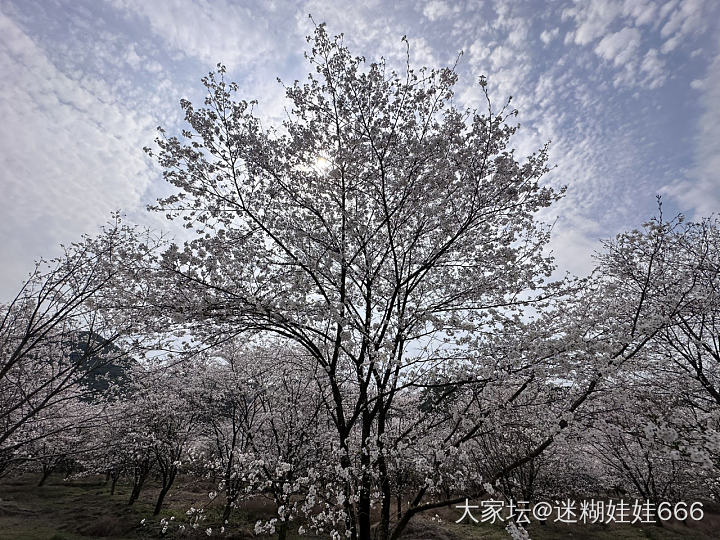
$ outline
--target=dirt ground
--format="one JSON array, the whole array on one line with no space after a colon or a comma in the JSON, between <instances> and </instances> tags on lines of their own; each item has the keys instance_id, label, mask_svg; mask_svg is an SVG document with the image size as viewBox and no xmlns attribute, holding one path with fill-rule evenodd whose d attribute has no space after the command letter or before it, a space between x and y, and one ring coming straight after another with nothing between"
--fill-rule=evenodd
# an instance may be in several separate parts
<instances>
[{"instance_id":1,"label":"dirt ground","mask_svg":"<svg viewBox=\"0 0 720 540\"><path fill-rule=\"evenodd\" d=\"M127 506L129 491L128 485L118 484L115 494L111 496L102 478L75 479L67 481L58 475L51 476L44 486L38 487L36 476L26 476L0 479L0 539L15 540L130 540L156 538L207 538L206 529L213 528L212 536L234 539L258 538L253 533L254 523L259 519L267 519L272 516L272 507L263 498L248 502L237 509L222 535L218 534L220 527L220 506L209 502L208 496L211 486L191 481L181 481L169 494L161 516L152 516L153 503L158 487L149 486L134 507ZM706 506L706 516L701 522L669 523L662 527L650 525L636 526L535 523L528 529L533 540L571 539L628 540L650 539L657 540L691 539L702 540L720 540L720 506ZM402 537L411 540L507 540L509 536L500 525L455 523L462 513L454 507L446 507L413 520ZM186 511L191 507L203 507L206 518L196 530L189 527L181 532L179 524L187 523ZM294 526L289 539L320 538L311 536L298 537ZM161 533L163 517L169 524L166 534Z\"/></svg>"}]
</instances>

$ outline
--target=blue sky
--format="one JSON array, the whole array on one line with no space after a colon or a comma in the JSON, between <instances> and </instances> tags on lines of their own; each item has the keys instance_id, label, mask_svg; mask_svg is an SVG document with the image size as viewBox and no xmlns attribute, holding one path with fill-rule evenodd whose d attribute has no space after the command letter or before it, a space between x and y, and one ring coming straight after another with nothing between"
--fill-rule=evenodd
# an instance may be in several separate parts
<instances>
[{"instance_id":1,"label":"blue sky","mask_svg":"<svg viewBox=\"0 0 720 540\"><path fill-rule=\"evenodd\" d=\"M499 104L511 94L522 125L515 146L525 155L551 139L551 163L556 166L547 181L568 186L568 195L542 218L555 222L552 247L560 267L580 274L589 271L598 240L639 225L655 213L655 194L663 193L665 213L684 212L694 218L720 210L720 3L714 0L450 1L439 0L396 2L263 1L253 2L169 0L0 0L0 301L14 294L36 258L57 255L59 244L73 242L83 233L93 233L119 208L131 221L169 230L172 226L144 208L167 190L159 170L141 150L153 140L155 125L180 130L179 99L202 100L200 78L221 60L241 87L240 97L260 100L260 113L271 123L283 116L283 92L275 77L291 82L308 72L302 55L313 20L327 23L330 33L343 33L352 51L373 60L383 54L391 64L403 62L403 34L409 38L412 63L434 67L452 64L461 50L457 97L466 106L481 105L477 76L487 74L491 96Z\"/></svg>"}]
</instances>

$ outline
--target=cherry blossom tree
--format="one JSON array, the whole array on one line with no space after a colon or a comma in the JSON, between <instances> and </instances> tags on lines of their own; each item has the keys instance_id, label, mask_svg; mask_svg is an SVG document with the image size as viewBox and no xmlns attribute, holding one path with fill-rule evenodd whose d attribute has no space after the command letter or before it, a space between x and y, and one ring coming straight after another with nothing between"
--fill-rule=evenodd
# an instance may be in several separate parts
<instances>
[{"instance_id":1,"label":"cherry blossom tree","mask_svg":"<svg viewBox=\"0 0 720 540\"><path fill-rule=\"evenodd\" d=\"M688 223L681 217L667 224L665 246L668 262L678 275L693 283L693 294L685 309L678 315L677 323L669 327L658 337L657 344L660 352L671 366L694 380L704 393L704 408L718 409L720 405L720 330L720 225L716 218Z\"/></svg>"},{"instance_id":2,"label":"cherry blossom tree","mask_svg":"<svg viewBox=\"0 0 720 540\"><path fill-rule=\"evenodd\" d=\"M325 412L323 397L318 391L317 382L307 355L285 343L242 345L237 341L231 341L208 351L209 358L202 368L194 370L204 390L197 401L203 409L205 444L197 447L202 451L192 457L219 480L218 489L211 494L212 499L224 494L223 526L229 523L233 509L243 500L259 497L270 497L275 504L277 516L256 525L256 532L276 532L282 539L286 536L291 522L298 516L308 514L315 504L307 500L320 484L316 469L321 469L329 422Z\"/></svg>"},{"instance_id":3,"label":"cherry blossom tree","mask_svg":"<svg viewBox=\"0 0 720 540\"><path fill-rule=\"evenodd\" d=\"M23 425L20 431L22 440L29 441L18 449L13 460L25 470L40 470L41 476L38 485L42 486L53 472L61 470L65 473L66 478L75 472L84 455L95 442L92 432L97 418L97 412L91 402L79 400L65 400L61 405L43 410Z\"/></svg>"},{"instance_id":4,"label":"cherry blossom tree","mask_svg":"<svg viewBox=\"0 0 720 540\"><path fill-rule=\"evenodd\" d=\"M658 415L671 402L674 407L665 413L668 419L658 423L655 418L645 415L647 435L676 433L677 442L674 454L666 459L679 459L678 451L693 463L702 465L706 471L716 468L709 476L717 475L718 467L717 452L720 447L720 402L718 396L720 381L720 357L718 353L718 317L720 313L720 297L718 293L720 282L720 231L716 217L688 223L682 215L668 221L663 218L661 204L659 215L639 229L620 235L608 245L607 261L611 261L612 268L620 269L628 283L636 282L647 269L653 268L646 281L656 300L646 314L649 320L667 319L667 323L653 336L643 362L634 367L634 380L645 380L654 396L665 396L665 400L654 405Z\"/></svg>"},{"instance_id":5,"label":"cherry blossom tree","mask_svg":"<svg viewBox=\"0 0 720 540\"><path fill-rule=\"evenodd\" d=\"M224 66L202 80L209 92L202 108L182 100L187 126L178 138L161 131L154 154L176 192L153 207L197 232L193 239L165 251L158 275L159 302L169 322L185 323L195 335L210 342L250 335L284 340L307 356L333 432L332 448L335 476L323 477L325 506L314 518L318 531L324 519L335 534L370 539L373 508L378 507L377 538L397 538L417 513L493 490L534 465L544 452L563 437L589 400L687 308L696 286L686 273L674 276L664 248L665 223L649 222L647 235L630 233L609 244L594 276L577 282L549 282L554 263L543 253L549 234L534 218L562 194L540 182L546 170L546 147L521 160L511 148L517 110L492 108L485 78L479 80L484 110L458 108L452 96L457 77L453 69L394 71L383 60L372 63L351 55L340 37L330 38L321 24L310 39L307 59L315 73L286 87L289 118L275 129L264 126L253 103L234 99L238 86L225 80ZM511 437L511 428L501 416L520 419L525 445L486 470L487 479L472 479L469 456L474 448L487 460L490 447L481 448L482 436ZM404 494L412 490L395 521L391 519L391 502ZM413 474L394 465L412 455Z\"/></svg>"},{"instance_id":6,"label":"cherry blossom tree","mask_svg":"<svg viewBox=\"0 0 720 540\"><path fill-rule=\"evenodd\" d=\"M451 69L414 71L408 67L401 77L382 62L365 65L363 59L352 56L339 38L330 39L319 25L312 40L308 59L318 75L286 88L292 109L280 132L263 128L251 103L232 100L236 85L224 82L224 68L204 79L209 94L202 109L182 101L189 127L179 138L160 136L158 158L167 178L180 192L158 202L157 208L197 229L198 238L165 253L169 291L179 288L183 293L164 302L201 330L230 334L256 330L289 339L317 361L322 388L331 396L328 405L347 480L344 497L345 527L352 538L370 538L370 506L376 480L382 499L380 537L390 537L390 477L386 474L384 436L397 395L430 385L438 368L468 359L462 342L466 333L497 325L514 309L549 294L542 287L553 265L541 252L548 235L533 220L534 213L558 198L555 191L538 183L546 168L545 148L520 163L508 145L515 129L507 120L516 112L507 108L480 112L455 108L451 92L457 77ZM378 448L377 458L371 458L371 448Z\"/></svg>"},{"instance_id":7,"label":"cherry blossom tree","mask_svg":"<svg viewBox=\"0 0 720 540\"><path fill-rule=\"evenodd\" d=\"M239 500L247 492L247 462L255 460L250 451L250 438L257 428L260 407L258 394L262 392L252 374L258 371L253 369L254 359L245 355L240 347L234 341L223 345L221 349L213 352L220 361L208 363L203 370L201 399L205 418L204 439L208 442L200 448L200 454L191 457L200 464L201 469L209 470L221 478L218 491L224 495L224 506L222 516L223 524L228 523L233 509Z\"/></svg>"},{"instance_id":8,"label":"cherry blossom tree","mask_svg":"<svg viewBox=\"0 0 720 540\"><path fill-rule=\"evenodd\" d=\"M604 413L584 435L593 450L592 454L605 465L612 487L622 493L629 493L649 501L656 505L665 500L676 501L692 496L703 496L695 490L702 484L697 480L703 475L701 464L692 460L686 451L687 446L683 432L689 427L686 416L688 412L675 396L665 394L652 387L627 389L608 393L595 405L604 407Z\"/></svg>"},{"instance_id":9,"label":"cherry blossom tree","mask_svg":"<svg viewBox=\"0 0 720 540\"><path fill-rule=\"evenodd\" d=\"M134 393L131 397L133 408L133 419L148 433L155 469L158 474L161 484L154 510L154 515L159 514L164 500L175 481L190 448L196 441L203 416L198 374L185 360L167 365L153 366L148 370L136 377Z\"/></svg>"},{"instance_id":10,"label":"cherry blossom tree","mask_svg":"<svg viewBox=\"0 0 720 540\"><path fill-rule=\"evenodd\" d=\"M98 378L110 366L126 362L149 336L139 332L144 320L146 293L140 277L148 266L157 241L140 230L124 225L117 216L97 237L88 237L65 248L63 255L48 262L40 261L13 301L0 310L0 454L2 463L7 464L22 447L51 432L45 429L37 431L37 437L24 427L40 418L50 419L61 414L65 402L89 398L98 391Z\"/></svg>"}]
</instances>

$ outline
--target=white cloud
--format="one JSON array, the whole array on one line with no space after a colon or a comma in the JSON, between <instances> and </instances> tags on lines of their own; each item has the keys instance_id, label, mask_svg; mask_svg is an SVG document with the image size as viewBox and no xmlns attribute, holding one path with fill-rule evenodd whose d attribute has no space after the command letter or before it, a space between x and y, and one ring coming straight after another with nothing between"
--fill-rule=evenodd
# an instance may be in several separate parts
<instances>
[{"instance_id":1,"label":"white cloud","mask_svg":"<svg viewBox=\"0 0 720 540\"><path fill-rule=\"evenodd\" d=\"M435 21L447 15L452 11L446 2L439 0L430 0L423 8L423 15L431 21Z\"/></svg>"},{"instance_id":2,"label":"white cloud","mask_svg":"<svg viewBox=\"0 0 720 540\"><path fill-rule=\"evenodd\" d=\"M675 32L687 33L695 26L699 23L702 18L703 12L703 0L685 0L670 16L666 24L661 28L661 36L666 37Z\"/></svg>"},{"instance_id":3,"label":"white cloud","mask_svg":"<svg viewBox=\"0 0 720 540\"><path fill-rule=\"evenodd\" d=\"M559 34L559 28L555 28L549 31L547 30L543 31L540 36L541 41L546 45L555 39Z\"/></svg>"},{"instance_id":4,"label":"white cloud","mask_svg":"<svg viewBox=\"0 0 720 540\"><path fill-rule=\"evenodd\" d=\"M659 20L664 19L677 5L679 0L669 0L663 4L660 8L659 16Z\"/></svg>"},{"instance_id":5,"label":"white cloud","mask_svg":"<svg viewBox=\"0 0 720 540\"><path fill-rule=\"evenodd\" d=\"M641 34L636 28L632 28L626 27L619 31L605 36L594 49L596 53L604 59L608 61L612 60L615 65L622 65L629 61L635 54L640 44Z\"/></svg>"},{"instance_id":6,"label":"white cloud","mask_svg":"<svg viewBox=\"0 0 720 540\"><path fill-rule=\"evenodd\" d=\"M471 59L478 63L479 63L488 58L491 49L487 41L488 40L478 39L473 42L469 48L469 54Z\"/></svg>"},{"instance_id":7,"label":"white cloud","mask_svg":"<svg viewBox=\"0 0 720 540\"><path fill-rule=\"evenodd\" d=\"M623 7L623 15L631 17L638 26L646 25L656 21L657 5L651 1L645 2L641 0L625 0Z\"/></svg>"},{"instance_id":8,"label":"white cloud","mask_svg":"<svg viewBox=\"0 0 720 540\"><path fill-rule=\"evenodd\" d=\"M149 169L141 148L153 138L153 119L119 104L105 93L95 94L57 70L31 39L9 18L0 13L0 70L6 83L0 87L0 115L3 119L3 128L0 134L2 182L3 195L0 199L0 258L4 266L4 279L0 284L0 300L5 299L17 286L34 258L57 252L57 243L75 241L81 233L96 230L97 225L105 222L114 209L136 207L149 183Z\"/></svg>"},{"instance_id":9,"label":"white cloud","mask_svg":"<svg viewBox=\"0 0 720 540\"><path fill-rule=\"evenodd\" d=\"M327 22L330 34L343 33L350 50L373 61L383 54L391 68L404 69L405 45L399 37L408 35L412 64L436 66L452 62L458 49L468 52L458 66L461 77L456 96L459 106L483 106L476 76L487 73L494 106L501 106L511 93L523 125L511 144L523 156L551 139L551 164L559 165L548 181L571 186L567 197L549 210L562 216L556 228L556 250L565 267L583 273L599 237L607 237L637 218L641 195L657 191L642 175L652 168L652 151L637 155L663 139L633 124L647 126L646 108L662 111L667 95L647 89L659 89L671 75L675 76L687 39L686 29L699 28L695 12L672 0L664 6L653 0L585 0L565 3L562 22L554 3L541 13L524 3L429 0L422 4L309 0L295 4L193 0L158 2L110 0L128 20L94 22L91 8L60 37L46 31L43 44L51 63L33 43L22 43L0 66L13 83L0 105L20 135L5 145L12 150L1 164L13 173L3 183L7 199L0 202L0 211L10 208L5 229L0 226L0 238L8 238L0 255L27 253L25 245L43 247L93 229L88 209L73 201L72 193L87 193L100 216L110 201L117 206L141 206L142 185L131 188L118 179L149 177L139 149L153 138L152 125L167 124L180 95L196 100L201 87L190 84L218 61L225 62L240 85L240 97L260 99L259 113L270 126L284 119L284 94L274 77L290 82L308 72L301 55L314 24L306 16L311 12L316 22ZM712 200L712 183L693 180L688 183L699 190L693 201ZM692 84L701 94L709 111L709 88L715 83L709 77ZM698 163L715 166L709 142L697 154ZM43 58L45 63L28 71L23 55ZM42 35L28 15L21 26ZM67 207L74 218L62 219L57 206ZM613 89L610 84L632 90L639 99ZM565 32L565 47L542 47L559 41ZM676 55L662 56L662 48L676 47ZM680 166L670 162L668 175L676 174ZM85 28L92 30L90 39L79 39ZM166 188L163 182L151 184L149 190ZM38 205L23 215L30 199ZM705 51L687 65L701 62ZM0 47L11 37L5 30ZM706 50L699 40L691 48ZM13 178L28 179L25 187ZM687 81L700 77L693 71ZM44 135L50 125L54 136Z\"/></svg>"},{"instance_id":10,"label":"white cloud","mask_svg":"<svg viewBox=\"0 0 720 540\"><path fill-rule=\"evenodd\" d=\"M662 37L667 39L660 49L665 54L674 50L682 41L693 34L701 31L705 25L705 17L708 12L704 0L684 0L673 12L670 8L668 12L672 11L667 21L662 27L660 33Z\"/></svg>"},{"instance_id":11,"label":"white cloud","mask_svg":"<svg viewBox=\"0 0 720 540\"><path fill-rule=\"evenodd\" d=\"M606 34L609 30L612 24L622 13L623 8L621 3L609 0L593 0L577 4L572 8L566 9L563 13L563 18L574 18L578 26L574 33L574 43L581 45L586 45Z\"/></svg>"},{"instance_id":12,"label":"white cloud","mask_svg":"<svg viewBox=\"0 0 720 540\"><path fill-rule=\"evenodd\" d=\"M650 0L626 0L622 1L590 0L576 3L562 11L562 19L574 22L575 28L566 34L565 45L577 44L583 46L592 46L593 51L604 60L612 63L615 70L607 78L612 81L614 87L658 89L669 79L665 62L660 55L672 52L691 39L695 39L703 33L707 26L707 19L712 19L706 0L687 0L683 2L672 0L663 4ZM540 36L543 41L549 36Z\"/></svg>"},{"instance_id":13,"label":"white cloud","mask_svg":"<svg viewBox=\"0 0 720 540\"><path fill-rule=\"evenodd\" d=\"M641 64L640 68L645 76L644 83L648 88L653 89L657 88L663 84L667 78L667 69L665 61L660 56L656 49L650 49L645 55Z\"/></svg>"},{"instance_id":14,"label":"white cloud","mask_svg":"<svg viewBox=\"0 0 720 540\"><path fill-rule=\"evenodd\" d=\"M685 179L666 187L665 192L677 198L685 207L690 209L700 216L706 216L720 211L720 41L718 41L718 47L705 79L692 81L691 86L702 92L699 101L703 109L697 125L694 154L695 165Z\"/></svg>"},{"instance_id":15,"label":"white cloud","mask_svg":"<svg viewBox=\"0 0 720 540\"><path fill-rule=\"evenodd\" d=\"M132 68L137 69L141 65L142 61L142 57L137 54L136 48L134 44L131 44L128 48L125 58L126 61Z\"/></svg>"},{"instance_id":16,"label":"white cloud","mask_svg":"<svg viewBox=\"0 0 720 540\"><path fill-rule=\"evenodd\" d=\"M243 3L232 3L226 0L188 2L183 0L146 1L141 0L112 0L115 7L131 14L139 15L147 19L153 32L163 40L178 53L196 57L209 66L213 66L218 62L222 62L232 68L251 62L261 61L274 51L285 35L279 31L279 25L272 25L272 4L268 11L261 12L262 3L252 7Z\"/></svg>"},{"instance_id":17,"label":"white cloud","mask_svg":"<svg viewBox=\"0 0 720 540\"><path fill-rule=\"evenodd\" d=\"M577 216L560 219L554 229L549 247L552 251L561 273L566 271L579 276L588 275L593 269L595 265L593 258L594 253L601 250L600 240L606 239L608 232L600 229L597 223Z\"/></svg>"}]
</instances>

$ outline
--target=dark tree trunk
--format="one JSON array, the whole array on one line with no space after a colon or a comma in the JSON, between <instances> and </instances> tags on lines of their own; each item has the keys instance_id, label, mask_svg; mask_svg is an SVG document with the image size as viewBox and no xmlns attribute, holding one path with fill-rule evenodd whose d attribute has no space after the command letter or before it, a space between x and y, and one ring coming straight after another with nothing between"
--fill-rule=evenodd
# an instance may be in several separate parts
<instances>
[{"instance_id":1,"label":"dark tree trunk","mask_svg":"<svg viewBox=\"0 0 720 540\"><path fill-rule=\"evenodd\" d=\"M143 487L145 481L149 473L151 468L149 463L143 463L142 465L136 468L134 475L133 482L133 486L128 504L130 506L134 504L139 497Z\"/></svg>"},{"instance_id":2,"label":"dark tree trunk","mask_svg":"<svg viewBox=\"0 0 720 540\"><path fill-rule=\"evenodd\" d=\"M133 485L130 496L128 501L128 505L131 506L134 504L137 499L139 495L139 490L137 486L138 485Z\"/></svg>"},{"instance_id":3,"label":"dark tree trunk","mask_svg":"<svg viewBox=\"0 0 720 540\"><path fill-rule=\"evenodd\" d=\"M358 505L359 538L359 540L371 540L370 498L370 490L371 490L369 474L364 474L361 483Z\"/></svg>"},{"instance_id":4,"label":"dark tree trunk","mask_svg":"<svg viewBox=\"0 0 720 540\"><path fill-rule=\"evenodd\" d=\"M286 540L287 536L288 528L288 522L286 521L281 521L278 530L278 540Z\"/></svg>"},{"instance_id":5,"label":"dark tree trunk","mask_svg":"<svg viewBox=\"0 0 720 540\"><path fill-rule=\"evenodd\" d=\"M54 470L54 467L50 466L43 465L42 468L42 473L41 478L38 484L38 488L44 485L46 481Z\"/></svg>"},{"instance_id":6,"label":"dark tree trunk","mask_svg":"<svg viewBox=\"0 0 720 540\"><path fill-rule=\"evenodd\" d=\"M361 468L363 471L360 482L358 505L358 518L359 540L371 540L371 517L370 513L371 503L372 480L370 472L370 457L369 453L365 448L365 443L369 438L371 434L371 423L372 419L368 413L364 411L363 418L361 445L362 450L360 458Z\"/></svg>"},{"instance_id":7,"label":"dark tree trunk","mask_svg":"<svg viewBox=\"0 0 720 540\"><path fill-rule=\"evenodd\" d=\"M169 486L162 487L159 493L154 510L153 515L157 515L160 513L164 499L170 488L170 484Z\"/></svg>"},{"instance_id":8,"label":"dark tree trunk","mask_svg":"<svg viewBox=\"0 0 720 540\"><path fill-rule=\"evenodd\" d=\"M154 515L158 515L160 513L164 499L174 482L176 476L177 470L173 465L167 473L163 474L162 487L159 494L155 507L154 511Z\"/></svg>"},{"instance_id":9,"label":"dark tree trunk","mask_svg":"<svg viewBox=\"0 0 720 540\"><path fill-rule=\"evenodd\" d=\"M136 501L138 499L142 489L144 481L144 477L141 482L134 484L133 485L130 497L128 503L129 506L132 506Z\"/></svg>"},{"instance_id":10,"label":"dark tree trunk","mask_svg":"<svg viewBox=\"0 0 720 540\"><path fill-rule=\"evenodd\" d=\"M346 531L350 531L350 540L358 540L357 529L356 508L352 502L351 492L346 482L344 490L345 497L344 508L346 515ZM343 469L349 469L351 465L350 459L347 454L348 450L347 446L343 446L343 451L345 452L341 457L341 465ZM341 434L341 440L344 441L345 439Z\"/></svg>"},{"instance_id":11,"label":"dark tree trunk","mask_svg":"<svg viewBox=\"0 0 720 540\"><path fill-rule=\"evenodd\" d=\"M222 522L224 526L229 520L232 510L232 506L233 502L231 497L229 495L226 499L226 503L224 507L222 518Z\"/></svg>"},{"instance_id":12,"label":"dark tree trunk","mask_svg":"<svg viewBox=\"0 0 720 540\"><path fill-rule=\"evenodd\" d=\"M113 471L111 474L111 481L110 494L111 496L115 494L116 484L120 474Z\"/></svg>"},{"instance_id":13,"label":"dark tree trunk","mask_svg":"<svg viewBox=\"0 0 720 540\"><path fill-rule=\"evenodd\" d=\"M390 520L392 497L391 488L386 463L380 447L381 454L378 459L378 467L380 476L379 480L382 494L382 498L380 522L377 536L378 540L387 540L390 529Z\"/></svg>"}]
</instances>

